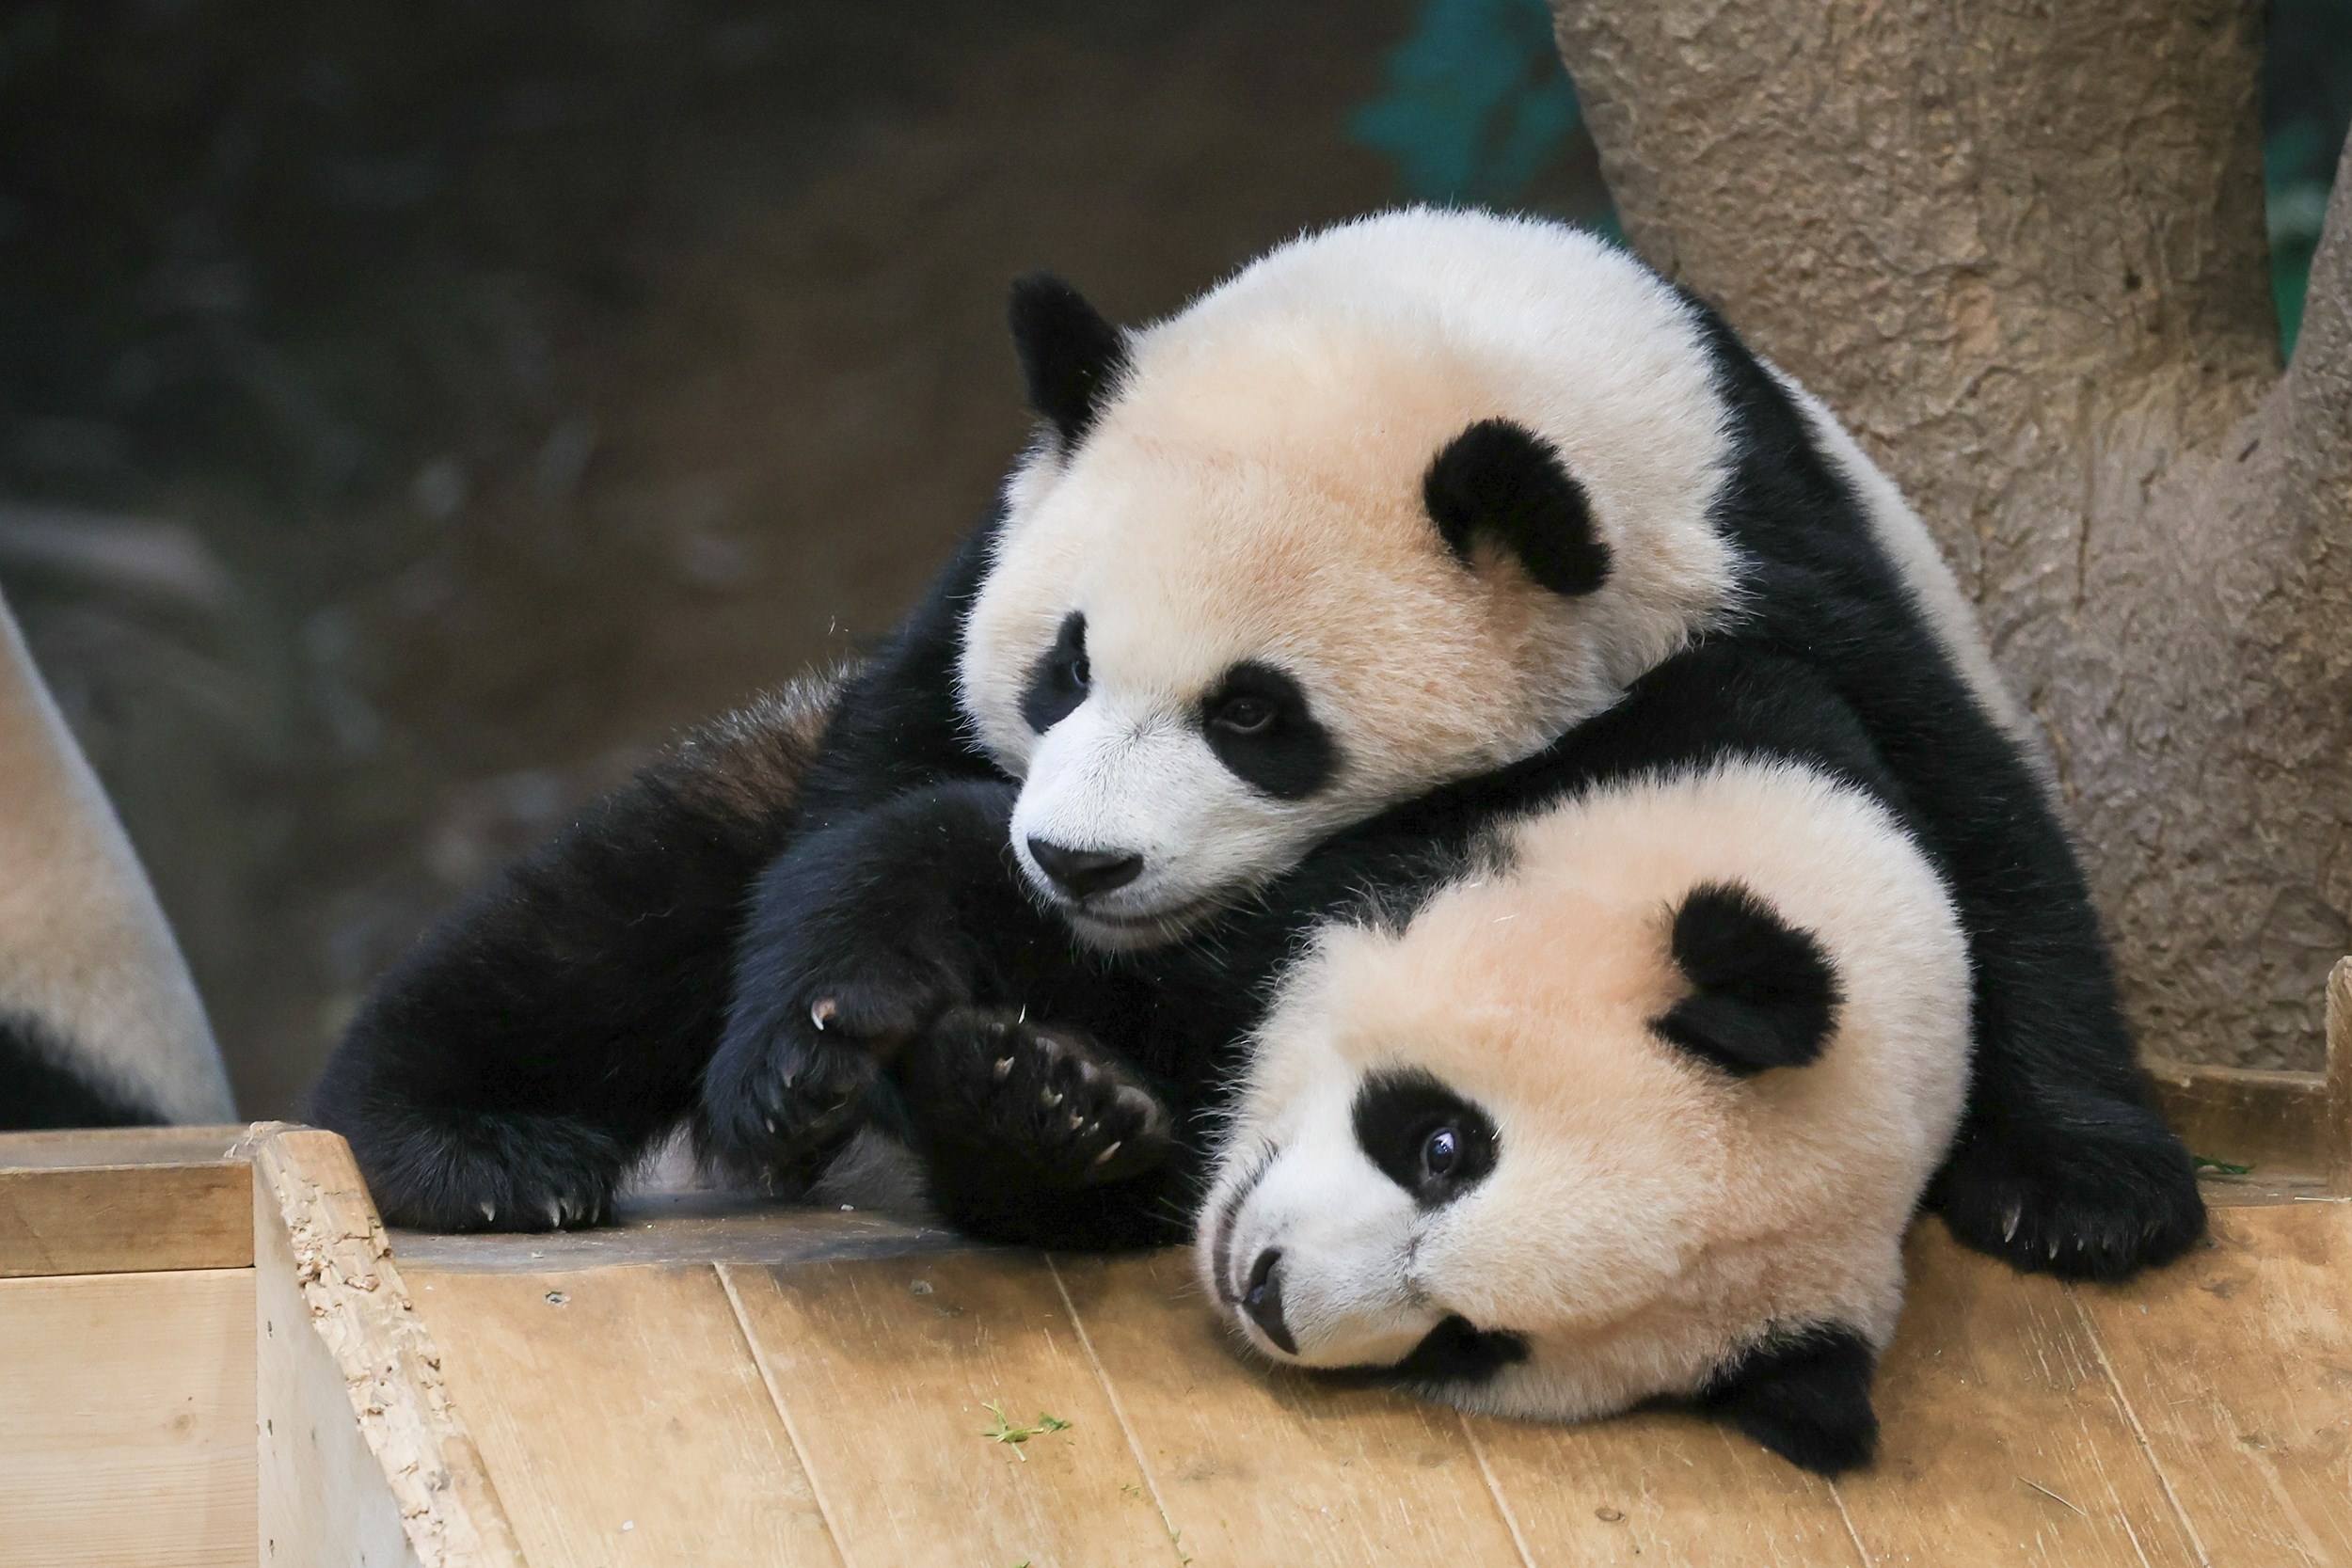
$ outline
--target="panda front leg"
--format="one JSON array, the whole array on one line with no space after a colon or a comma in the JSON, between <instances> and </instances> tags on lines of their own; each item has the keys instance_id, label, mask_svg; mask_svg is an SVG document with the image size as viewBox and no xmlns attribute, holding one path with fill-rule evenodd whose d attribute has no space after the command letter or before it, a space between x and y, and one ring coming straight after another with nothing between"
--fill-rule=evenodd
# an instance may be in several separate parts
<instances>
[{"instance_id":1,"label":"panda front leg","mask_svg":"<svg viewBox=\"0 0 2352 1568\"><path fill-rule=\"evenodd\" d=\"M793 1190L820 1169L865 1118L866 1095L883 1067L950 1008L970 1002L984 967L980 937L1002 941L1008 928L1042 927L1042 919L1023 897L1007 846L1015 785L977 780L914 790L805 835L762 874L736 947L733 989L721 1041L703 1080L695 1136L706 1164L730 1180L761 1190Z\"/></svg>"},{"instance_id":2,"label":"panda front leg","mask_svg":"<svg viewBox=\"0 0 2352 1568\"><path fill-rule=\"evenodd\" d=\"M894 1066L914 1145L925 1166L930 1201L942 1219L966 1234L999 1243L1090 1249L1157 1245L1181 1241L1189 1230L1188 1161L1177 1136L1178 1120L1161 1088L1080 1030L1031 1022L1018 1009L966 1007L944 1015Z\"/></svg>"},{"instance_id":3,"label":"panda front leg","mask_svg":"<svg viewBox=\"0 0 2352 1568\"><path fill-rule=\"evenodd\" d=\"M602 1224L631 1164L693 1112L705 1067L719 1040L731 941L751 884L789 837L798 780L818 744L831 689L808 686L697 734L498 877L428 932L367 996L307 1100L310 1118L344 1135L385 1218L394 1225L441 1230L533 1230Z\"/></svg>"}]
</instances>

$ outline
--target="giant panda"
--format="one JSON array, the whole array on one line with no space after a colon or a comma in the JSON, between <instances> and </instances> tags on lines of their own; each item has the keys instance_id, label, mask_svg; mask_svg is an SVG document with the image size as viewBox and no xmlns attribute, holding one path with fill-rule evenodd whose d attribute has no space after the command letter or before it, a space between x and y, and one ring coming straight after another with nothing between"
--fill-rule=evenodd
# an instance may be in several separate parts
<instances>
[{"instance_id":1,"label":"giant panda","mask_svg":"<svg viewBox=\"0 0 2352 1568\"><path fill-rule=\"evenodd\" d=\"M5 602L0 602L0 1131L228 1121L234 1116L229 1083L196 987L141 865L97 777L66 725Z\"/></svg>"},{"instance_id":2,"label":"giant panda","mask_svg":"<svg viewBox=\"0 0 2352 1568\"><path fill-rule=\"evenodd\" d=\"M1920 523L1822 408L1749 352L1712 311L1613 247L1567 227L1468 212L1409 209L1309 235L1271 253L1167 322L1122 332L1052 277L1017 284L1010 315L1040 436L917 608L838 691L804 771L770 794L730 786L721 754L693 747L657 773L708 771L707 788L636 790L517 867L398 965L357 1021L320 1085L315 1114L345 1132L392 1216L437 1226L595 1223L634 1158L683 1120L719 1171L790 1190L869 1117L923 1147L919 1083L940 1090L930 1034L980 1029L970 1009L1009 1001L1015 1063L1086 1061L1110 1122L1133 1122L1139 1090L1189 1154L1268 982L1325 898L1474 835L1483 814L1591 777L1595 724L1685 733L1691 681L1649 679L1690 652L1724 673L1756 660L1802 664L1859 721L1969 932L1979 1040L1969 1109L1932 1196L1961 1238L2026 1267L2111 1277L2179 1252L2203 1227L2190 1161L2147 1104L2084 883L2047 798L2030 724L2006 692ZM1073 1207L1067 1148L1031 1147L1025 1124L927 1156L933 1192L961 1224L1047 1241L1147 1239L1184 1214L1129 1141L1098 1180Z\"/></svg>"},{"instance_id":3,"label":"giant panda","mask_svg":"<svg viewBox=\"0 0 2352 1568\"><path fill-rule=\"evenodd\" d=\"M1490 831L1457 871L1400 921L1372 910L1325 924L1279 982L1253 1048L1195 1242L1203 1288L1248 1346L1280 1363L1372 1374L1474 1411L1547 1420L1599 1417L1654 1398L1685 1402L1731 1423L1800 1465L1832 1474L1867 1460L1877 1432L1867 1389L1902 1301L1902 1234L1960 1117L1967 1075L1970 978L1965 937L1940 879L1888 809L1852 783L1789 761L1734 755L1692 770L1629 777Z\"/></svg>"}]
</instances>

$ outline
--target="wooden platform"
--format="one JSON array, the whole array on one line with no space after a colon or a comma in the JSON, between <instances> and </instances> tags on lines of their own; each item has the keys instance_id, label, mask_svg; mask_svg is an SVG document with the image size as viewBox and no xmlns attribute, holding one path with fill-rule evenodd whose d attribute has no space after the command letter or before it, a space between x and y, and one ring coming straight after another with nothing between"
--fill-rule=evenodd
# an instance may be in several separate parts
<instances>
[{"instance_id":1,"label":"wooden platform","mask_svg":"<svg viewBox=\"0 0 2352 1568\"><path fill-rule=\"evenodd\" d=\"M338 1138L295 1128L0 1141L0 1561L21 1564L758 1565L1474 1564L2352 1564L2352 1203L2328 1190L2328 1100L2317 1078L2271 1085L2201 1073L2168 1096L2198 1151L2257 1168L2216 1179L2213 1242L2176 1267L2123 1289L2067 1289L1957 1250L1931 1220L1913 1235L1911 1305L1882 1376L1883 1457L1870 1472L1829 1486L1696 1418L1656 1413L1569 1429L1468 1418L1402 1398L1275 1373L1232 1354L1179 1254L1110 1260L972 1248L940 1232L862 1213L760 1209L705 1196L648 1201L620 1228L556 1238L386 1236Z\"/></svg>"},{"instance_id":2,"label":"wooden platform","mask_svg":"<svg viewBox=\"0 0 2352 1568\"><path fill-rule=\"evenodd\" d=\"M2315 1198L2217 1210L2214 1244L2168 1275L2125 1291L2067 1290L1955 1249L1931 1222L1913 1238L1913 1306L1882 1379L1884 1456L1872 1474L1827 1486L1698 1420L1661 1413L1572 1430L1470 1418L1401 1398L1272 1374L1230 1354L1180 1255L1110 1261L969 1250L838 1213L708 1233L709 1260L628 1262L628 1254L394 1238L394 1251L525 1557L532 1564L987 1564L1357 1563L2352 1563L2352 1204ZM640 1220L630 1240L652 1255L678 1253L671 1218ZM991 1432L1047 1424L1068 1423L1012 1445Z\"/></svg>"}]
</instances>

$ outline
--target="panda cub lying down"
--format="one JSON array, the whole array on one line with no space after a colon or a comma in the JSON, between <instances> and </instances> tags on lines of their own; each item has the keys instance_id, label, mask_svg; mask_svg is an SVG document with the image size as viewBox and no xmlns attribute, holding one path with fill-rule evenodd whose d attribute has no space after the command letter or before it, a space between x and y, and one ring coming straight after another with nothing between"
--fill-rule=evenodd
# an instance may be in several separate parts
<instances>
[{"instance_id":1,"label":"panda cub lying down","mask_svg":"<svg viewBox=\"0 0 2352 1568\"><path fill-rule=\"evenodd\" d=\"M771 704L698 735L429 932L365 1002L314 1094L312 1117L345 1134L388 1220L433 1228L603 1224L631 1166L682 1125L715 1173L765 1191L802 1193L850 1140L881 1127L914 1152L931 1208L972 1235L1065 1247L1181 1240L1244 1041L1300 938L1370 889L1403 911L1486 829L1613 778L1711 764L1736 744L1871 783L1943 879L1968 942L1976 1036L1967 1106L1928 1197L1961 1240L2029 1269L2114 1278L2178 1255L2204 1227L2193 1168L2141 1085L2095 913L2051 800L2033 723L2008 691L1924 526L1825 408L1750 351L1711 309L1590 234L1472 213L1408 210L1305 236L1272 252L1168 320L1125 330L1052 278L1017 285L1010 317L1038 436L924 598L827 703Z\"/></svg>"},{"instance_id":2,"label":"panda cub lying down","mask_svg":"<svg viewBox=\"0 0 2352 1568\"><path fill-rule=\"evenodd\" d=\"M1970 986L1965 939L1941 879L1880 802L1810 768L1747 758L1674 776L1629 780L1503 827L1401 926L1374 919L1328 923L1281 982L1255 1049L1195 1244L1204 1284L1251 1346L1279 1360L1318 1368L1384 1368L1386 1379L1472 1410L1556 1420L1603 1415L1657 1396L1694 1402L1799 1465L1829 1474L1868 1460L1877 1431L1867 1387L1900 1306L1902 1233L1957 1124L1967 1083Z\"/></svg>"}]
</instances>

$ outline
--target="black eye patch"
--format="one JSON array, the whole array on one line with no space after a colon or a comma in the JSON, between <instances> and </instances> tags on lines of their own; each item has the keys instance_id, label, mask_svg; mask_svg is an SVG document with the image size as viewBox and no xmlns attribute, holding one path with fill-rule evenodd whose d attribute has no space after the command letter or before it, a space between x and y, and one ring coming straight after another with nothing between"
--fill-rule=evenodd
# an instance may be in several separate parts
<instances>
[{"instance_id":1,"label":"black eye patch","mask_svg":"<svg viewBox=\"0 0 2352 1568\"><path fill-rule=\"evenodd\" d=\"M1422 1390L1487 1383L1507 1367L1525 1360L1532 1350L1526 1336L1508 1330L1481 1330L1457 1314L1442 1320L1402 1360L1388 1366L1334 1369L1316 1373L1318 1380L1336 1386L1397 1388Z\"/></svg>"},{"instance_id":2,"label":"black eye patch","mask_svg":"<svg viewBox=\"0 0 2352 1568\"><path fill-rule=\"evenodd\" d=\"M1037 663L1022 700L1022 715L1034 733L1042 734L1084 703L1091 678L1086 650L1086 622L1083 613L1073 611L1063 620L1055 643Z\"/></svg>"},{"instance_id":3,"label":"black eye patch","mask_svg":"<svg viewBox=\"0 0 2352 1568\"><path fill-rule=\"evenodd\" d=\"M1279 800L1302 800L1325 786L1337 771L1338 751L1328 732L1314 719L1303 690L1290 675L1270 665L1246 660L1232 667L1202 702L1199 714L1204 736L1222 764L1247 784Z\"/></svg>"},{"instance_id":4,"label":"black eye patch","mask_svg":"<svg viewBox=\"0 0 2352 1568\"><path fill-rule=\"evenodd\" d=\"M1424 1208L1441 1206L1474 1187L1493 1170L1499 1151L1497 1132L1487 1115L1423 1071L1375 1074L1361 1086L1353 1108L1353 1126L1358 1142L1373 1164Z\"/></svg>"}]
</instances>

